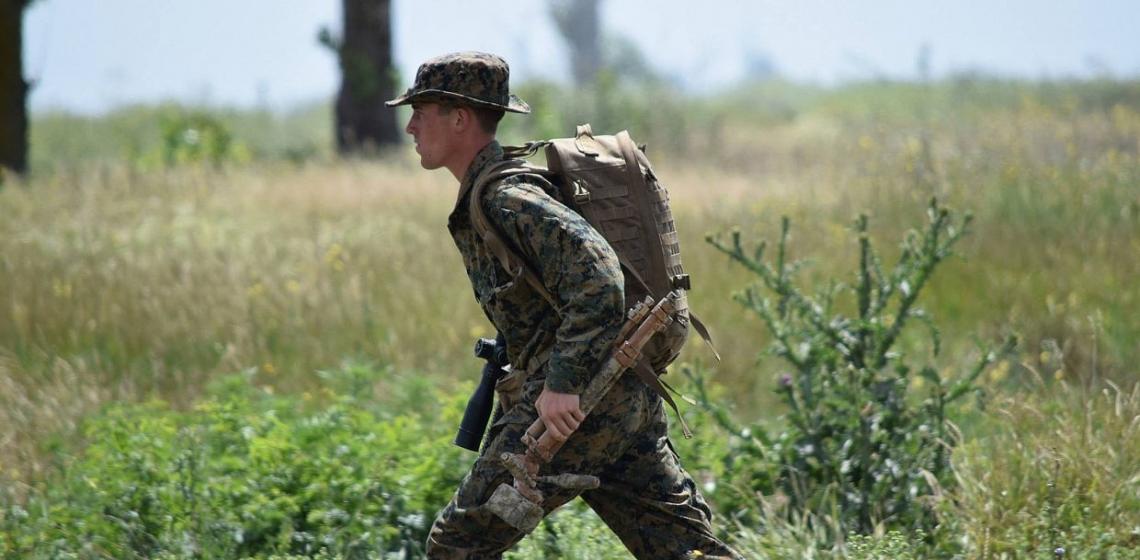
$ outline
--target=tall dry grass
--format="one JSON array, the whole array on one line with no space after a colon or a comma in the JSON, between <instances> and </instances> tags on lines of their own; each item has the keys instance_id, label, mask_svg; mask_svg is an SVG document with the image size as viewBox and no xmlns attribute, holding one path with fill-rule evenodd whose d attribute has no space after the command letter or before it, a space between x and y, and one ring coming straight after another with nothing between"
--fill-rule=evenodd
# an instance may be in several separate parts
<instances>
[{"instance_id":1,"label":"tall dry grass","mask_svg":"<svg viewBox=\"0 0 1140 560\"><path fill-rule=\"evenodd\" d=\"M955 525L973 558L1012 558L1026 552L1065 550L1061 557L1088 558L1137 558L1140 548L1140 448L1134 444L1140 439L1140 383L1126 389L1110 383L1099 391L1088 392L1061 384L1049 386L1039 382L1024 395L1002 398L993 412L998 428L995 433L977 439L956 455L956 468L961 485L955 505Z\"/></svg>"},{"instance_id":2,"label":"tall dry grass","mask_svg":"<svg viewBox=\"0 0 1140 560\"><path fill-rule=\"evenodd\" d=\"M191 167L141 173L129 164L96 164L0 189L0 468L20 478L36 475L52 461L43 444L55 434L68 434L84 415L111 400L157 398L188 404L218 374L250 369L260 383L281 391L305 389L317 370L351 359L386 363L446 383L478 372L468 346L491 330L475 303L444 224L454 199L454 180L442 172L426 174L411 160L398 158L374 163L261 164L218 170ZM1009 327L1024 334L1022 361L1061 379L1135 378L1140 351L1140 290L1140 109L1120 103L1108 109L1044 106L1030 98L1017 105L968 115L943 114L911 119L824 110L764 128L726 120L693 141L690 156L650 153L673 196L687 267L694 277L693 307L711 327L725 360L716 366L716 379L729 387L739 414L752 417L770 409L778 361L758 361L767 342L759 326L728 297L749 279L703 243L704 234L739 226L748 236L775 238L781 214L797 223L790 250L815 260L805 274L822 281L854 269L856 246L848 228L858 211L870 212L872 237L889 241L917 222L931 194L976 214L975 231L960 247L964 258L946 265L923 300L945 331L945 368L972 363L976 338L995 338ZM712 361L700 344L692 344L682 359ZM1015 365L1010 380L1027 371Z\"/></svg>"}]
</instances>

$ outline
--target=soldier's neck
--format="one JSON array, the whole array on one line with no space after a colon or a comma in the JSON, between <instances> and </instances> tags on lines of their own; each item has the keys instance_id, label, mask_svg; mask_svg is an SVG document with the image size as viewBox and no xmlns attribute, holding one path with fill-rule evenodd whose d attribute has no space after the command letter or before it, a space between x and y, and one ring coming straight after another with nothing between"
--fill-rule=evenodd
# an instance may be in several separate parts
<instances>
[{"instance_id":1,"label":"soldier's neck","mask_svg":"<svg viewBox=\"0 0 1140 560\"><path fill-rule=\"evenodd\" d=\"M466 174L477 154L496 138L492 135L481 135L480 137L472 138L471 141L462 143L456 150L456 156L453 160L453 163L447 165L448 170L450 171L457 181L462 182Z\"/></svg>"}]
</instances>

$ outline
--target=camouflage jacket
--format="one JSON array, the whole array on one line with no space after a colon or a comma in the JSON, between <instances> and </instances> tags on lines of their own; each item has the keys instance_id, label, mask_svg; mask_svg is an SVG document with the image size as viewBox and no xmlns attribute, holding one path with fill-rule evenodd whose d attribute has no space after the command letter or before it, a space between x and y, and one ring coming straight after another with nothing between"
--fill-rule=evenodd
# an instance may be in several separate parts
<instances>
[{"instance_id":1,"label":"camouflage jacket","mask_svg":"<svg viewBox=\"0 0 1140 560\"><path fill-rule=\"evenodd\" d=\"M483 205L489 221L537 273L561 307L558 312L522 278L513 279L500 264L471 225L468 202L474 179L488 166L503 159L503 149L494 140L476 155L461 184L459 198L449 218L448 228L462 257L476 297L485 314L506 340L508 356L515 367L528 367L526 361L551 347L545 386L556 392L580 394L610 350L623 322L624 307L623 278L618 259L608 243L579 215L554 199L552 186L540 177L521 175L509 177L483 190Z\"/></svg>"}]
</instances>

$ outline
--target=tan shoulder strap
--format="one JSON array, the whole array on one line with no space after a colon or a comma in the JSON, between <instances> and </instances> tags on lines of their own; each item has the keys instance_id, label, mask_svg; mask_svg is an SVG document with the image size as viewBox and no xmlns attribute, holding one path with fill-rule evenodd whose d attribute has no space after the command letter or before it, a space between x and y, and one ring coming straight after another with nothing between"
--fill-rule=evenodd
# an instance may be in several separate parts
<instances>
[{"instance_id":1,"label":"tan shoulder strap","mask_svg":"<svg viewBox=\"0 0 1140 560\"><path fill-rule=\"evenodd\" d=\"M519 174L536 174L541 170L519 160L505 160L489 167L475 178L469 200L469 212L473 226L488 248L508 273L517 281L521 278L548 301L557 314L561 315L560 307L556 299L544 285L538 275L521 256L516 253L502 237L494 225L490 223L481 202L483 194L487 186L506 177Z\"/></svg>"}]
</instances>

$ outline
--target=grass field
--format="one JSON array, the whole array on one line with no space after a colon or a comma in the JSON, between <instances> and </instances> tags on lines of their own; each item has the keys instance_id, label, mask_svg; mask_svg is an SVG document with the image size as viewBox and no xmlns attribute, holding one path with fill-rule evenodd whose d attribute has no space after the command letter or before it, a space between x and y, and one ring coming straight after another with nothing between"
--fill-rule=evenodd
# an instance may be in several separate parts
<instances>
[{"instance_id":1,"label":"grass field","mask_svg":"<svg viewBox=\"0 0 1140 560\"><path fill-rule=\"evenodd\" d=\"M760 323L729 297L752 280L704 241L705 235L739 228L748 239L775 239L782 214L792 218L791 252L813 262L803 273L810 281L852 281L858 248L850 227L859 211L870 215L872 236L891 259L905 230L920 225L930 196L976 216L972 231L920 300L944 332L940 367L952 373L977 360L979 346L1016 331L1023 342L983 378L993 403L983 411L971 406L961 419L959 533L977 557L1037 557L1043 539L1101 542L1140 544L1140 456L1136 456L1140 338L1140 112L1136 84L1120 85L1125 94L1104 99L1079 89L1005 86L1003 103L962 102L948 86L926 93L904 85L849 90L827 95L783 119L732 118L738 111L687 128L685 145L651 155L673 198L686 267L693 276L692 306L711 328L724 360L717 364L700 344L691 344L681 360L705 365L739 418L778 422L773 388L783 364L760 353L769 341ZM0 476L21 488L48 480L83 442L78 427L110 403L163 399L182 409L200 401L209 382L232 372L247 371L254 385L284 395L312 395L322 386L317 372L356 362L388 367L445 389L475 379L479 365L469 356L472 338L493 334L475 303L444 223L454 199L454 180L443 172L424 173L405 152L372 162L343 162L317 157L164 168L114 154L65 166L0 189ZM791 526L740 538L756 554L810 551L810 528ZM378 381L377 400L391 393ZM904 340L903 349L920 349L915 340Z\"/></svg>"}]
</instances>

